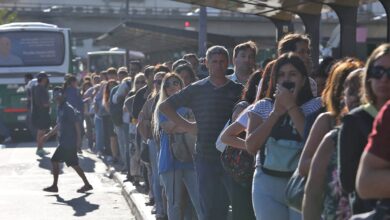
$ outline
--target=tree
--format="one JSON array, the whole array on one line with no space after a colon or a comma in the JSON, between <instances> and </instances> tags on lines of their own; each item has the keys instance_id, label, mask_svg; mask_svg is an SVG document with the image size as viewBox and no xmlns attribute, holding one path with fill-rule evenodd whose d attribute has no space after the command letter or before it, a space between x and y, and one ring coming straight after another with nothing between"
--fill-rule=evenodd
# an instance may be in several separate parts
<instances>
[{"instance_id":1,"label":"tree","mask_svg":"<svg viewBox=\"0 0 390 220\"><path fill-rule=\"evenodd\" d=\"M16 21L17 17L17 13L14 11L13 11L6 9L0 9L0 25L13 22Z\"/></svg>"}]
</instances>

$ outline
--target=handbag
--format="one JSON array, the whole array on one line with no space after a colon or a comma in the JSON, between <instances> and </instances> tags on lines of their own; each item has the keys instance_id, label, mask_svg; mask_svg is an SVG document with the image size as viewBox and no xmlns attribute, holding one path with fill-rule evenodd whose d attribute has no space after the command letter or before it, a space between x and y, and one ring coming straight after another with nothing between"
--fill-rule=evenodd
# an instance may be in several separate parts
<instances>
[{"instance_id":1,"label":"handbag","mask_svg":"<svg viewBox=\"0 0 390 220\"><path fill-rule=\"evenodd\" d=\"M293 174L298 165L299 160L303 147L303 143L294 140L276 139L270 136L265 143L265 154L266 156L262 168L271 171L279 172L280 173L285 173L289 178Z\"/></svg>"},{"instance_id":2,"label":"handbag","mask_svg":"<svg viewBox=\"0 0 390 220\"><path fill-rule=\"evenodd\" d=\"M193 160L193 156L195 152L196 137L197 136L189 133L174 133L169 135L169 146L173 155L174 158L181 162L192 162ZM190 121L194 121L194 116L192 112L188 110L184 116L184 117Z\"/></svg>"},{"instance_id":3,"label":"handbag","mask_svg":"<svg viewBox=\"0 0 390 220\"><path fill-rule=\"evenodd\" d=\"M236 182L241 183L246 183L251 181L255 169L254 162L254 157L245 150L238 149L230 146L227 146L221 155L221 162L224 169Z\"/></svg>"},{"instance_id":4,"label":"handbag","mask_svg":"<svg viewBox=\"0 0 390 220\"><path fill-rule=\"evenodd\" d=\"M302 208L302 203L304 194L304 190L306 182L306 177L299 174L298 169L297 169L291 177L287 184L285 192L285 199L288 206L293 209L299 212L301 212Z\"/></svg>"},{"instance_id":5,"label":"handbag","mask_svg":"<svg viewBox=\"0 0 390 220\"><path fill-rule=\"evenodd\" d=\"M174 158L181 162L192 162L193 160L193 155L195 151L195 148L196 136L188 133L175 133L170 135L170 147Z\"/></svg>"}]
</instances>

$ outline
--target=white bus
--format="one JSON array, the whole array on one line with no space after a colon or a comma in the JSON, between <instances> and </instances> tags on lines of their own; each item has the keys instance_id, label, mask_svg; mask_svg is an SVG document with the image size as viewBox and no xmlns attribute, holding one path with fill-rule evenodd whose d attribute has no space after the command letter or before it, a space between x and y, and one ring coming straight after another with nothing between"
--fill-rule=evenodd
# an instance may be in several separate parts
<instances>
[{"instance_id":1,"label":"white bus","mask_svg":"<svg viewBox=\"0 0 390 220\"><path fill-rule=\"evenodd\" d=\"M113 48L107 51L99 51L89 52L87 53L88 57L88 72L95 72L99 73L104 70L108 69L109 67L113 67L118 68L122 66L126 66L126 50L117 48ZM146 57L145 56L142 52L134 51L129 50L129 60L142 60Z\"/></svg>"},{"instance_id":2,"label":"white bus","mask_svg":"<svg viewBox=\"0 0 390 220\"><path fill-rule=\"evenodd\" d=\"M71 53L71 46L70 29L66 28L60 28L55 25L36 22L17 22L0 25L0 110L1 120L11 129L17 131L21 129L26 130L27 101L24 86L24 75L27 73L36 74L43 71L47 73L51 84L56 84L63 83L65 74L72 72Z\"/></svg>"}]
</instances>

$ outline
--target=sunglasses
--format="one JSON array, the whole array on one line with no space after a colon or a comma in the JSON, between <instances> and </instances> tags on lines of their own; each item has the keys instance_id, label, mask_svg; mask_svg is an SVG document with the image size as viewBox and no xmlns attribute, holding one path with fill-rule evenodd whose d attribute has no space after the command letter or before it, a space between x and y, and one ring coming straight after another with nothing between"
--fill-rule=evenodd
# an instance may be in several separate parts
<instances>
[{"instance_id":1,"label":"sunglasses","mask_svg":"<svg viewBox=\"0 0 390 220\"><path fill-rule=\"evenodd\" d=\"M153 83L156 84L161 85L162 84L162 80L153 80Z\"/></svg>"},{"instance_id":2,"label":"sunglasses","mask_svg":"<svg viewBox=\"0 0 390 220\"><path fill-rule=\"evenodd\" d=\"M164 88L167 88L171 86L179 86L180 84L181 83L177 80L174 80L170 81L166 81L164 85Z\"/></svg>"},{"instance_id":3,"label":"sunglasses","mask_svg":"<svg viewBox=\"0 0 390 220\"><path fill-rule=\"evenodd\" d=\"M147 82L145 81L136 81L135 84L145 84Z\"/></svg>"},{"instance_id":4,"label":"sunglasses","mask_svg":"<svg viewBox=\"0 0 390 220\"><path fill-rule=\"evenodd\" d=\"M390 78L390 68L387 68L387 69L381 66L374 66L371 70L370 72L369 70L369 78L380 79L384 76L382 75L386 75L389 80Z\"/></svg>"}]
</instances>

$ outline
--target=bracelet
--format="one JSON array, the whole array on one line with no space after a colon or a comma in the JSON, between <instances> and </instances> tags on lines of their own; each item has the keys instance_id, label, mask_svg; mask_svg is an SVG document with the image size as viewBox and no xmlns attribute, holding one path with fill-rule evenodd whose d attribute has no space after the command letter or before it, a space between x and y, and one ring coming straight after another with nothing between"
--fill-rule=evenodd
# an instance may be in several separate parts
<instances>
[{"instance_id":1,"label":"bracelet","mask_svg":"<svg viewBox=\"0 0 390 220\"><path fill-rule=\"evenodd\" d=\"M298 107L297 105L293 105L293 106L288 108L287 111L288 112L289 112L294 109Z\"/></svg>"}]
</instances>

